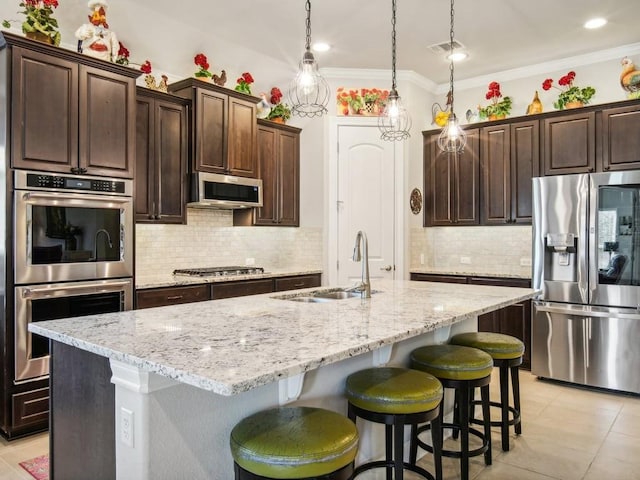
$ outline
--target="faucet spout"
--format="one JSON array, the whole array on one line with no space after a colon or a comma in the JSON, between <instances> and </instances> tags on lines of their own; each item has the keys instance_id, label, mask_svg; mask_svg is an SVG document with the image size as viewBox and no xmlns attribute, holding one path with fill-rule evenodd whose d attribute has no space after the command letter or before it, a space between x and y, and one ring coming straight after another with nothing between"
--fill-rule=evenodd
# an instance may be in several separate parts
<instances>
[{"instance_id":1,"label":"faucet spout","mask_svg":"<svg viewBox=\"0 0 640 480\"><path fill-rule=\"evenodd\" d=\"M368 244L367 235L362 231L358 231L356 237L354 250L352 259L355 261L361 261L362 265L361 282L356 288L361 292L362 298L371 298L370 276L369 269ZM362 244L362 252L361 249L361 242Z\"/></svg>"},{"instance_id":2,"label":"faucet spout","mask_svg":"<svg viewBox=\"0 0 640 480\"><path fill-rule=\"evenodd\" d=\"M97 260L98 258L98 238L101 233L105 234L106 238L109 248L113 248L113 244L110 235L108 231L104 229L100 229L95 232L94 250L94 259Z\"/></svg>"}]
</instances>

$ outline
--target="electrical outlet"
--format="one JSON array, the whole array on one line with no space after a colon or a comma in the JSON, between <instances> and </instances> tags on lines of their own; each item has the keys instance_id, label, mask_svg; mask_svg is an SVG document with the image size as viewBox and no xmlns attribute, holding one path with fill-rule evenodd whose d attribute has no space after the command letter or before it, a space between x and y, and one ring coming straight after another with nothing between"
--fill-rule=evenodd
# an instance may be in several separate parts
<instances>
[{"instance_id":1,"label":"electrical outlet","mask_svg":"<svg viewBox=\"0 0 640 480\"><path fill-rule=\"evenodd\" d=\"M255 258L250 257L245 259L245 265L248 266L255 265Z\"/></svg>"},{"instance_id":2,"label":"electrical outlet","mask_svg":"<svg viewBox=\"0 0 640 480\"><path fill-rule=\"evenodd\" d=\"M425 262L424 253L421 253L420 256L420 264L423 265L424 265Z\"/></svg>"},{"instance_id":3,"label":"electrical outlet","mask_svg":"<svg viewBox=\"0 0 640 480\"><path fill-rule=\"evenodd\" d=\"M134 412L123 407L121 407L120 414L120 426L121 424L120 434L121 442L130 447L133 447L134 443Z\"/></svg>"},{"instance_id":4,"label":"electrical outlet","mask_svg":"<svg viewBox=\"0 0 640 480\"><path fill-rule=\"evenodd\" d=\"M460 263L463 264L471 264L471 259L470 257L462 256L460 258Z\"/></svg>"},{"instance_id":5,"label":"electrical outlet","mask_svg":"<svg viewBox=\"0 0 640 480\"><path fill-rule=\"evenodd\" d=\"M521 257L520 260L520 266L530 266L532 265L532 261L531 258L525 257Z\"/></svg>"}]
</instances>

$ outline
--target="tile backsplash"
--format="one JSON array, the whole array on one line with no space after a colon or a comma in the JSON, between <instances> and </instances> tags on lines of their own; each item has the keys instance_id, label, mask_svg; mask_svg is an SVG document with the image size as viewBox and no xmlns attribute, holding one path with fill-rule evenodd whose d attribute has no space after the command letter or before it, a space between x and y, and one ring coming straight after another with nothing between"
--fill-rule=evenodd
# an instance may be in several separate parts
<instances>
[{"instance_id":1,"label":"tile backsplash","mask_svg":"<svg viewBox=\"0 0 640 480\"><path fill-rule=\"evenodd\" d=\"M322 269L322 228L258 227L233 227L233 211L187 208L187 225L136 224L136 275L140 277L171 274L175 268L183 268L244 265L247 258L253 258L256 266L262 267L266 270L283 269L309 270Z\"/></svg>"},{"instance_id":2,"label":"tile backsplash","mask_svg":"<svg viewBox=\"0 0 640 480\"><path fill-rule=\"evenodd\" d=\"M527 276L531 274L531 266L525 264L532 259L532 226L502 226L500 227L446 227L412 228L410 234L410 269L434 269L455 272L473 272L491 274ZM421 253L425 262L421 264Z\"/></svg>"}]
</instances>

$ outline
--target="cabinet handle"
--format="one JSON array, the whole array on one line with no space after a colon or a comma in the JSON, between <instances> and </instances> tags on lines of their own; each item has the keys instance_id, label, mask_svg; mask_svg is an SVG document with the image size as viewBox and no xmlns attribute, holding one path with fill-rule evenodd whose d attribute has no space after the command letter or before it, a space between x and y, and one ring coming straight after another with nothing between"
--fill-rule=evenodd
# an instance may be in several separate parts
<instances>
[{"instance_id":1,"label":"cabinet handle","mask_svg":"<svg viewBox=\"0 0 640 480\"><path fill-rule=\"evenodd\" d=\"M174 295L172 296L167 296L166 300L175 300L182 299L183 297L183 295Z\"/></svg>"},{"instance_id":2,"label":"cabinet handle","mask_svg":"<svg viewBox=\"0 0 640 480\"><path fill-rule=\"evenodd\" d=\"M294 283L294 287L298 287L298 288L306 286L305 285L305 283L303 282L295 284Z\"/></svg>"},{"instance_id":3,"label":"cabinet handle","mask_svg":"<svg viewBox=\"0 0 640 480\"><path fill-rule=\"evenodd\" d=\"M602 168L606 171L608 171L610 168L610 166L607 165Z\"/></svg>"},{"instance_id":4,"label":"cabinet handle","mask_svg":"<svg viewBox=\"0 0 640 480\"><path fill-rule=\"evenodd\" d=\"M594 172L594 168L592 167L591 167L587 170L590 172Z\"/></svg>"}]
</instances>

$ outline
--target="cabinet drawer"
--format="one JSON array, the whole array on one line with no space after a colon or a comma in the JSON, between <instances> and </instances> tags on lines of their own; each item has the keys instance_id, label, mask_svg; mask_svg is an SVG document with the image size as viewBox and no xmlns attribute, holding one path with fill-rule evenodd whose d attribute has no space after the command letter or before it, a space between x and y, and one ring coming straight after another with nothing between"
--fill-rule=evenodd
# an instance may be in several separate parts
<instances>
[{"instance_id":1,"label":"cabinet drawer","mask_svg":"<svg viewBox=\"0 0 640 480\"><path fill-rule=\"evenodd\" d=\"M195 302L209 300L209 285L202 284L194 286L162 288L158 289L140 290L136 292L136 307L140 309L161 306Z\"/></svg>"},{"instance_id":2,"label":"cabinet drawer","mask_svg":"<svg viewBox=\"0 0 640 480\"><path fill-rule=\"evenodd\" d=\"M48 423L49 405L49 387L31 391L12 395L12 424L13 428L17 428L35 425L41 423L42 427L46 427Z\"/></svg>"},{"instance_id":3,"label":"cabinet drawer","mask_svg":"<svg viewBox=\"0 0 640 480\"><path fill-rule=\"evenodd\" d=\"M467 277L463 276L445 275L432 274L410 273L410 280L419 281L437 282L467 284Z\"/></svg>"},{"instance_id":4,"label":"cabinet drawer","mask_svg":"<svg viewBox=\"0 0 640 480\"><path fill-rule=\"evenodd\" d=\"M321 282L321 277L318 273L317 275L309 275L292 277L278 278L275 279L275 291L282 291L315 287L320 286Z\"/></svg>"},{"instance_id":5,"label":"cabinet drawer","mask_svg":"<svg viewBox=\"0 0 640 480\"><path fill-rule=\"evenodd\" d=\"M469 284L497 286L517 287L524 288L531 288L531 280L527 279L505 278L498 278L476 277L470 277L468 281Z\"/></svg>"},{"instance_id":6,"label":"cabinet drawer","mask_svg":"<svg viewBox=\"0 0 640 480\"><path fill-rule=\"evenodd\" d=\"M273 283L272 279L262 279L258 280L254 280L234 282L224 283L215 283L211 285L211 299L219 299L243 296L260 294L273 292Z\"/></svg>"}]
</instances>

